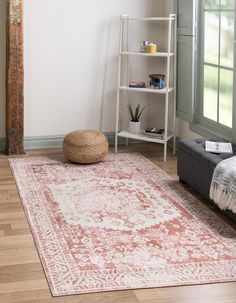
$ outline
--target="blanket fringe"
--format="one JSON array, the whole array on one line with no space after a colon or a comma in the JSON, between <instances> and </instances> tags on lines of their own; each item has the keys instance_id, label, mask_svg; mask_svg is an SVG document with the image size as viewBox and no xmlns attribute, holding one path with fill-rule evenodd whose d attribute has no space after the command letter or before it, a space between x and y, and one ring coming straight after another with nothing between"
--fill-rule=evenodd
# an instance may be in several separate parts
<instances>
[{"instance_id":1,"label":"blanket fringe","mask_svg":"<svg viewBox=\"0 0 236 303\"><path fill-rule=\"evenodd\" d=\"M236 193L233 191L227 191L219 186L211 186L210 191L210 198L223 210L229 209L235 213L236 213Z\"/></svg>"}]
</instances>

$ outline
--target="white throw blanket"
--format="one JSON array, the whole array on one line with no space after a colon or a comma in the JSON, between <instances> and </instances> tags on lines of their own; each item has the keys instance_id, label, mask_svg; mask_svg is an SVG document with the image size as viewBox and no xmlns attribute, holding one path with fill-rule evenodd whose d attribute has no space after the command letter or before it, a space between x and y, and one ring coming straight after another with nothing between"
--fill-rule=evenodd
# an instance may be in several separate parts
<instances>
[{"instance_id":1,"label":"white throw blanket","mask_svg":"<svg viewBox=\"0 0 236 303\"><path fill-rule=\"evenodd\" d=\"M222 210L229 209L235 213L236 213L236 155L220 162L215 168L212 179L211 183L209 196Z\"/></svg>"}]
</instances>

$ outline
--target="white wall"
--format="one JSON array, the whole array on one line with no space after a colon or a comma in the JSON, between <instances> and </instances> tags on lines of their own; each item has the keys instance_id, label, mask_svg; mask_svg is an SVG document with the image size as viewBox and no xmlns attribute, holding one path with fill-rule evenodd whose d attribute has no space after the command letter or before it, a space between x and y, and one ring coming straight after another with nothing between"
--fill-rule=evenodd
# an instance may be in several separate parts
<instances>
[{"instance_id":1,"label":"white wall","mask_svg":"<svg viewBox=\"0 0 236 303\"><path fill-rule=\"evenodd\" d=\"M6 58L6 33L5 29L6 19L6 1L4 0L0 0L0 138L6 137L5 136L5 76L6 64L5 66Z\"/></svg>"},{"instance_id":2,"label":"white wall","mask_svg":"<svg viewBox=\"0 0 236 303\"><path fill-rule=\"evenodd\" d=\"M114 131L115 107L117 79L117 68L119 32L119 14L127 14L141 16L152 16L155 0L93 0L87 1L69 0L25 0L25 136L40 136L64 134L72 130L88 128L97 129L107 132Z\"/></svg>"},{"instance_id":3,"label":"white wall","mask_svg":"<svg viewBox=\"0 0 236 303\"><path fill-rule=\"evenodd\" d=\"M156 15L160 15L159 12L162 14L167 16L168 14L173 13L174 13L174 1L177 1L175 0L156 0L158 1L154 1L154 8Z\"/></svg>"},{"instance_id":4,"label":"white wall","mask_svg":"<svg viewBox=\"0 0 236 303\"><path fill-rule=\"evenodd\" d=\"M74 129L93 128L108 132L114 131L115 108L117 79L119 27L119 14L125 14L143 16L161 16L173 12L173 0L102 0L98 1L58 0L24 0L25 32L25 137L62 135ZM5 136L5 4L6 0L0 0L0 138ZM160 125L156 125L161 127L162 120L161 107L157 107L157 101L150 98L143 115L144 121L159 121ZM179 137L196 136L189 131L187 124L179 119L177 130ZM141 96L137 95L133 97L142 103ZM135 36L136 41L140 41Z\"/></svg>"}]
</instances>

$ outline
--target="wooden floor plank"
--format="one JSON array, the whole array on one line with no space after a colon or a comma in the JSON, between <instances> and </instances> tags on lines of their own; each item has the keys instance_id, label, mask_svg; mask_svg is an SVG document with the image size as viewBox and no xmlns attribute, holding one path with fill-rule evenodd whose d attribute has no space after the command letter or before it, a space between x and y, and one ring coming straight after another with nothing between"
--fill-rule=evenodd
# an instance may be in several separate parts
<instances>
[{"instance_id":1,"label":"wooden floor plank","mask_svg":"<svg viewBox=\"0 0 236 303\"><path fill-rule=\"evenodd\" d=\"M234 289L236 285L235 283L218 283L216 284L210 284L189 286L177 287L169 287L156 289L152 289L147 292L146 290L135 290L134 292L139 300L143 303L154 303L159 302L166 303L164 302L187 303L227 303L236 303L236 290Z\"/></svg>"},{"instance_id":2,"label":"wooden floor plank","mask_svg":"<svg viewBox=\"0 0 236 303\"><path fill-rule=\"evenodd\" d=\"M43 279L31 279L33 280L27 279L29 280L16 281L12 282L0 283L0 294L4 294L16 292L25 292L35 290L41 290L48 289L48 286L46 281L45 278L41 278ZM6 303L8 302L3 302Z\"/></svg>"},{"instance_id":3,"label":"wooden floor plank","mask_svg":"<svg viewBox=\"0 0 236 303\"><path fill-rule=\"evenodd\" d=\"M14 249L34 247L34 244L33 239L31 234L23 234L25 235L8 236L2 237L1 240L0 245L0 249L1 251L5 250Z\"/></svg>"},{"instance_id":4,"label":"wooden floor plank","mask_svg":"<svg viewBox=\"0 0 236 303\"><path fill-rule=\"evenodd\" d=\"M0 268L1 266L12 265L21 264L36 263L40 263L40 262L37 251L36 251L35 247L31 247L33 248L21 248L5 250L1 250L0 253Z\"/></svg>"},{"instance_id":5,"label":"wooden floor plank","mask_svg":"<svg viewBox=\"0 0 236 303\"><path fill-rule=\"evenodd\" d=\"M16 292L5 294L0 295L0 302L23 303L21 302L28 303L140 303L133 291L126 291L108 292L88 294L77 295L58 297L52 297L50 291L45 289L36 290L20 292Z\"/></svg>"},{"instance_id":6,"label":"wooden floor plank","mask_svg":"<svg viewBox=\"0 0 236 303\"><path fill-rule=\"evenodd\" d=\"M37 262L39 263L34 263L18 264L10 265L0 266L0 284L4 283L4 284L8 283L17 282L39 280L44 278L44 272L43 274L41 263Z\"/></svg>"}]
</instances>

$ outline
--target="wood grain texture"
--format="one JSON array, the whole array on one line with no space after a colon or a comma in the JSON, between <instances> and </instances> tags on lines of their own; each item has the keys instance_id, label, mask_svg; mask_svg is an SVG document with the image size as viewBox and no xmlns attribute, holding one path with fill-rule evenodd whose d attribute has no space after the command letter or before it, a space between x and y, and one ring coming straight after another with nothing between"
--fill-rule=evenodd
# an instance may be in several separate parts
<instances>
[{"instance_id":1,"label":"wood grain texture","mask_svg":"<svg viewBox=\"0 0 236 303\"><path fill-rule=\"evenodd\" d=\"M23 37L23 0L7 0L7 53L6 88L6 153L7 155L24 153L24 81Z\"/></svg>"},{"instance_id":2,"label":"wood grain texture","mask_svg":"<svg viewBox=\"0 0 236 303\"><path fill-rule=\"evenodd\" d=\"M0 205L1 209L0 214L0 302L9 303L114 303L203 303L236 303L236 282L178 287L170 287L107 292L69 296L57 297L52 298L33 240L20 200L15 183L8 164L8 157L0 154ZM148 143L119 147L119 152L125 152L129 151L141 153L177 180L176 169L176 157L169 153L167 162L163 164L163 154L162 147L157 145ZM33 155L48 155L62 152L59 150L51 150L39 151L35 150L19 157L25 157ZM229 219L218 211L215 206L200 198L200 200L215 212L227 220L231 225L235 226ZM187 186L183 185L187 190L192 192L196 196L201 198Z\"/></svg>"}]
</instances>

